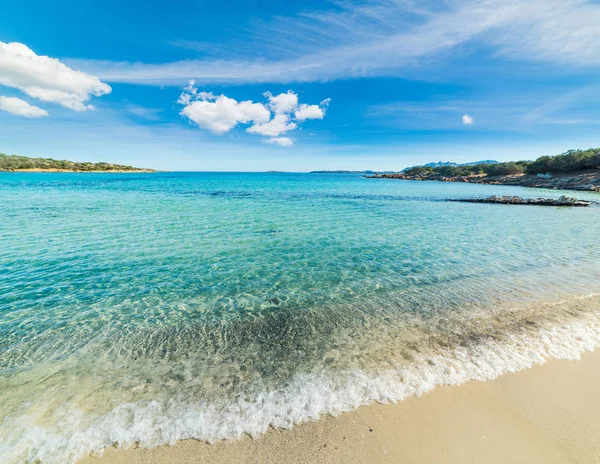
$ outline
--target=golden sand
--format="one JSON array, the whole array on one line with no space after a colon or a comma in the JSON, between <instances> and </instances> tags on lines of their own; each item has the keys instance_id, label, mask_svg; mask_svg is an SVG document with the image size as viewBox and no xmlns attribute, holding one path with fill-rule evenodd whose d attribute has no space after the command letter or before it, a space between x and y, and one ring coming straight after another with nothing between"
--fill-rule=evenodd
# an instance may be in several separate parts
<instances>
[{"instance_id":1,"label":"golden sand","mask_svg":"<svg viewBox=\"0 0 600 464\"><path fill-rule=\"evenodd\" d=\"M211 445L193 440L182 441L171 447L165 446L149 450L139 449L109 449L100 457L88 457L80 462L87 464L182 463L374 463L596 463L600 462L600 351L584 355L580 361L553 360L542 366L501 377L489 382L469 382L460 386L440 387L420 398L414 397L397 404L368 406L337 417L327 416L316 422L299 425L289 430L272 430L257 441L247 437L242 440Z\"/></svg>"}]
</instances>

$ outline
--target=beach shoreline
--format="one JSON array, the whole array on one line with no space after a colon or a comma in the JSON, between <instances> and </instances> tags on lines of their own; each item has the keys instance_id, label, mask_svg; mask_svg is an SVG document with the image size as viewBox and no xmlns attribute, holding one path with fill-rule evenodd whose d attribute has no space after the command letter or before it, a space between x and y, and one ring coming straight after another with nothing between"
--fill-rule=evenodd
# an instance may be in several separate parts
<instances>
[{"instance_id":1,"label":"beach shoreline","mask_svg":"<svg viewBox=\"0 0 600 464\"><path fill-rule=\"evenodd\" d=\"M304 423L287 430L270 430L256 441L247 436L240 440L218 442L212 445L194 440L180 440L173 446L162 446L151 449L108 449L99 457L86 457L78 462L85 464L158 463L211 463L222 464L238 462L255 463L432 463L519 462L536 463L595 462L600 453L600 403L598 396L600 381L600 351L584 353L580 360L552 360L515 373L506 374L490 381L471 381L457 386L440 386L420 397L412 397L395 404L372 404L335 417L325 416L315 422Z\"/></svg>"},{"instance_id":2,"label":"beach shoreline","mask_svg":"<svg viewBox=\"0 0 600 464\"><path fill-rule=\"evenodd\" d=\"M526 455L528 462L566 462L565 456L591 449L595 436L577 445L577 432L560 450L547 454L565 428L577 431L578 425L564 425L564 412L520 430L521 405L514 405L509 419L504 405L516 398L547 398L535 411L551 411L556 398L578 396L582 386L595 394L598 378L555 390L560 383L542 376L540 383L554 387L546 394L520 386L490 397L477 389L498 383L490 380L553 359L573 359L600 346L600 251L597 238L600 210L484 207L448 202L448 198L483 196L489 187L410 182L370 182L361 177L289 175L286 180L266 174L174 173L164 176L131 176L123 183L114 175L83 176L56 174L3 176L6 216L2 256L8 270L2 283L8 304L2 320L9 335L3 357L0 454L6 462L74 463L93 453L120 462L372 462L371 456L389 462L487 462L486 454L495 453L511 463ZM559 435L542 439L538 429L554 422ZM484 429L503 439L492 447L477 434ZM565 408L585 412L596 400L588 395L587 404ZM597 428L595 410L582 436ZM114 450L114 446L143 447L149 450ZM528 196L520 187L505 193Z\"/></svg>"}]
</instances>

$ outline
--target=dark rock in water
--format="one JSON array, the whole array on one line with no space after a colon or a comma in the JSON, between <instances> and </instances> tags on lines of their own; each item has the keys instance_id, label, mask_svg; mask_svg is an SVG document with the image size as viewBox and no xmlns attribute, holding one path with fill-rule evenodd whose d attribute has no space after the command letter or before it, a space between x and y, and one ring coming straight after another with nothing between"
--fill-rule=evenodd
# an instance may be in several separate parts
<instances>
[{"instance_id":1,"label":"dark rock in water","mask_svg":"<svg viewBox=\"0 0 600 464\"><path fill-rule=\"evenodd\" d=\"M279 305L281 303L280 299L276 297L272 297L267 300L268 302L275 305Z\"/></svg>"},{"instance_id":2,"label":"dark rock in water","mask_svg":"<svg viewBox=\"0 0 600 464\"><path fill-rule=\"evenodd\" d=\"M525 198L514 196L493 196L488 198L477 198L455 199L449 200L451 201L475 203L493 203L498 204L521 205L555 206L580 207L585 207L589 206L594 202L581 200L572 197L562 196L558 199L546 198Z\"/></svg>"}]
</instances>

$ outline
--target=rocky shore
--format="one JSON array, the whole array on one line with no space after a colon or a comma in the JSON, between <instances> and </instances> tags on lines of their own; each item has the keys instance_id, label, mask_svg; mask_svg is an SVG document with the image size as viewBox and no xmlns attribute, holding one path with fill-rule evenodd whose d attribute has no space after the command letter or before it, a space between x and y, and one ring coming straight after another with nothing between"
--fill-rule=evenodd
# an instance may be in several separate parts
<instances>
[{"instance_id":1,"label":"rocky shore","mask_svg":"<svg viewBox=\"0 0 600 464\"><path fill-rule=\"evenodd\" d=\"M591 170L581 171L562 174L547 174L529 175L521 174L501 176L476 175L448 177L436 174L428 175L418 175L412 176L401 173L385 174L377 174L365 177L372 178L401 179L405 180L428 181L460 182L486 184L519 186L537 188L543 188L567 190L590 191L600 192L600 170L595 169Z\"/></svg>"},{"instance_id":2,"label":"rocky shore","mask_svg":"<svg viewBox=\"0 0 600 464\"><path fill-rule=\"evenodd\" d=\"M525 198L514 196L494 196L486 198L451 199L450 201L476 203L490 203L495 204L518 205L550 206L565 207L587 207L593 204L593 202L581 200L572 197L562 196L558 199L548 198Z\"/></svg>"}]
</instances>

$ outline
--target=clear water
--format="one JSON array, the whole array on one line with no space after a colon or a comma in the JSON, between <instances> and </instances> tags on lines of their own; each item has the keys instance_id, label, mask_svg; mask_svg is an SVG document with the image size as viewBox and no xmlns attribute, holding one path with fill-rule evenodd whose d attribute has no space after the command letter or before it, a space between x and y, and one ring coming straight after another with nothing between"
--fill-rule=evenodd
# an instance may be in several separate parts
<instances>
[{"instance_id":1,"label":"clear water","mask_svg":"<svg viewBox=\"0 0 600 464\"><path fill-rule=\"evenodd\" d=\"M368 179L353 175L193 173L124 174L62 174L0 173L0 454L9 462L68 462L111 445L155 446L190 437L211 441L263 434L269 427L285 427L373 402L397 401L439 385L489 378L555 357L575 357L600 343L600 208L528 207L447 202L451 198L494 195L551 196L574 193L498 186ZM598 200L598 194L577 193L573 196Z\"/></svg>"}]
</instances>

